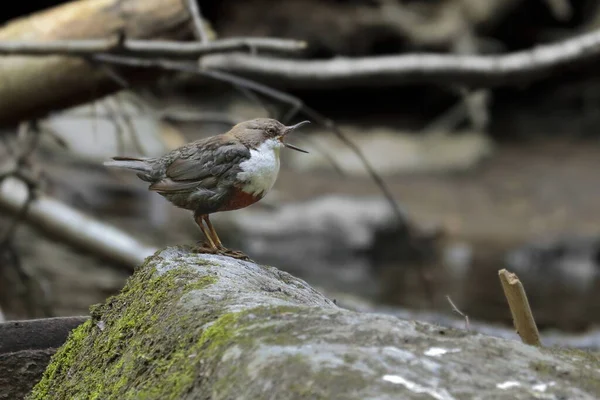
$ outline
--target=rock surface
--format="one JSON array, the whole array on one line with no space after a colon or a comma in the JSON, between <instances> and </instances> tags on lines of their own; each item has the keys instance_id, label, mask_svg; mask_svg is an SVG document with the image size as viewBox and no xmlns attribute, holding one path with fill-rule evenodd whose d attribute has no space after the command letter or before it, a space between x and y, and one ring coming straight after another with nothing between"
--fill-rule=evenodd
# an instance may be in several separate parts
<instances>
[{"instance_id":1,"label":"rock surface","mask_svg":"<svg viewBox=\"0 0 600 400\"><path fill-rule=\"evenodd\" d=\"M600 361L597 355L578 351L531 347L521 343L389 316L344 310L302 281L274 268L214 255L196 254L182 247L171 247L157 253L138 268L121 293L92 309L92 318L72 332L69 339L53 358L42 379L30 394L30 399L207 399L319 398L334 399L502 399L561 398L594 399L600 397Z\"/></svg>"}]
</instances>

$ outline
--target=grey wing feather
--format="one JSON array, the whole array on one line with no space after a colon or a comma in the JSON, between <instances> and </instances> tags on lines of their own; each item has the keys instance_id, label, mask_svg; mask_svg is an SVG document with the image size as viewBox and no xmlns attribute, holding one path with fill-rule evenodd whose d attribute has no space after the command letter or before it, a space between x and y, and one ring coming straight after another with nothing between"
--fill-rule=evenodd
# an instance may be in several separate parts
<instances>
[{"instance_id":1,"label":"grey wing feather","mask_svg":"<svg viewBox=\"0 0 600 400\"><path fill-rule=\"evenodd\" d=\"M229 169L239 164L242 160L250 157L250 153L247 147L242 144L237 143L235 144L228 144L205 152L192 154L186 158L181 157L173 161L166 169L166 176L177 181L184 181L193 180L200 181L209 177L218 177L222 175Z\"/></svg>"},{"instance_id":2,"label":"grey wing feather","mask_svg":"<svg viewBox=\"0 0 600 400\"><path fill-rule=\"evenodd\" d=\"M172 179L177 180L195 180L200 179L208 174L208 173L205 169L201 168L202 164L202 160L195 158L178 158L173 161L166 169L166 175Z\"/></svg>"},{"instance_id":3,"label":"grey wing feather","mask_svg":"<svg viewBox=\"0 0 600 400\"><path fill-rule=\"evenodd\" d=\"M249 149L241 143L212 143L208 142L205 151L192 151L186 156L185 153L168 165L165 171L165 177L161 180L151 185L150 190L161 192L191 191L200 188L209 189L213 189L217 188L220 178L223 178L229 172L237 173L240 162L250 157Z\"/></svg>"},{"instance_id":4,"label":"grey wing feather","mask_svg":"<svg viewBox=\"0 0 600 400\"><path fill-rule=\"evenodd\" d=\"M167 178L160 181L154 183L149 186L149 189L161 193L166 193L175 192L186 191L197 188L199 186L197 181L177 182Z\"/></svg>"}]
</instances>

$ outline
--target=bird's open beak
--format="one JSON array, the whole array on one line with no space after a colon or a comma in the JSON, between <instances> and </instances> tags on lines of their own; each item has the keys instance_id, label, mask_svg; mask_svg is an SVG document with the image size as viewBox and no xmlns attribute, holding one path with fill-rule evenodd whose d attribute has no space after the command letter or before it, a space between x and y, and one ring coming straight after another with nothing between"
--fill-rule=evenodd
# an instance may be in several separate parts
<instances>
[{"instance_id":1,"label":"bird's open beak","mask_svg":"<svg viewBox=\"0 0 600 400\"><path fill-rule=\"evenodd\" d=\"M306 153L310 153L307 151L290 144L283 141L283 138L289 133L302 126L310 123L310 121L306 120L294 125L287 127L287 128L281 138L281 140L283 144L286 148L288 148L301 152Z\"/></svg>"},{"instance_id":2,"label":"bird's open beak","mask_svg":"<svg viewBox=\"0 0 600 400\"><path fill-rule=\"evenodd\" d=\"M309 153L309 152L300 148L285 142L282 142L285 147L288 148L301 152L305 153Z\"/></svg>"}]
</instances>

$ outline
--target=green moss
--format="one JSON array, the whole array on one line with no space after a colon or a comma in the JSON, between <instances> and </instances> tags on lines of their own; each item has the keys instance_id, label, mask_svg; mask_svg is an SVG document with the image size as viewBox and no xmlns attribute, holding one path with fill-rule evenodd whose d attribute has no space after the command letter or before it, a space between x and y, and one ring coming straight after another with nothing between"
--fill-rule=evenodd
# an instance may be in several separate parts
<instances>
[{"instance_id":1,"label":"green moss","mask_svg":"<svg viewBox=\"0 0 600 400\"><path fill-rule=\"evenodd\" d=\"M128 281L121 293L108 299L104 304L95 306L91 308L92 319L74 330L67 341L53 357L41 380L29 395L29 399L58 399L69 398L102 399L106 398L135 399L154 398L175 399L188 390L197 376L199 363L188 363L189 358L199 357L205 342L219 337L212 328L202 332L201 325L215 319L209 315L194 322L198 329L192 329L181 322L187 315L179 304L181 297L189 291L201 289L215 282L216 276L202 274L190 268L179 268L160 274L152 267L143 265ZM205 337L211 331L211 336Z\"/></svg>"},{"instance_id":2,"label":"green moss","mask_svg":"<svg viewBox=\"0 0 600 400\"><path fill-rule=\"evenodd\" d=\"M214 352L221 348L225 343L231 339L234 333L234 327L240 316L238 313L230 313L224 315L215 321L209 328L205 329L200 338L198 344L203 347L206 352Z\"/></svg>"},{"instance_id":3,"label":"green moss","mask_svg":"<svg viewBox=\"0 0 600 400\"><path fill-rule=\"evenodd\" d=\"M87 320L87 321L75 329L70 333L64 346L61 347L54 356L52 360L61 360L61 362L51 362L45 371L43 379L38 385L38 390L43 393L47 393L49 388L49 382L62 375L68 374L68 368L73 362L74 357L80 352L86 336L86 332L90 329L91 324L91 320Z\"/></svg>"},{"instance_id":4,"label":"green moss","mask_svg":"<svg viewBox=\"0 0 600 400\"><path fill-rule=\"evenodd\" d=\"M216 276L205 276L201 279L194 280L188 283L184 286L184 291L188 292L189 291L202 289L209 285L217 282L217 280Z\"/></svg>"},{"instance_id":5,"label":"green moss","mask_svg":"<svg viewBox=\"0 0 600 400\"><path fill-rule=\"evenodd\" d=\"M54 356L42 379L30 394L29 399L178 399L199 394L224 398L239 394L241 380L249 372L242 365L248 365L248 360L223 359L224 352L235 347L241 351L230 353L235 357L250 357L259 346L268 345L294 346L303 343L299 337L314 333L315 319L321 319L311 308L290 306L272 307L260 307L233 313L223 312L227 301L213 300L208 296L200 305L193 296L185 296L191 291L200 290L216 282L217 277L210 274L210 268L200 271L190 268L179 268L160 274L153 265L163 262L157 255L154 260L139 268L129 280L120 294L110 298L103 304L92 307L90 320L72 332L67 342ZM318 390L297 388L299 393L308 398L325 398L328 391L345 378L332 374L325 381L325 386ZM291 363L290 372L309 375L314 366L300 355L291 355L284 363ZM286 370L287 366L273 365L273 376Z\"/></svg>"}]
</instances>

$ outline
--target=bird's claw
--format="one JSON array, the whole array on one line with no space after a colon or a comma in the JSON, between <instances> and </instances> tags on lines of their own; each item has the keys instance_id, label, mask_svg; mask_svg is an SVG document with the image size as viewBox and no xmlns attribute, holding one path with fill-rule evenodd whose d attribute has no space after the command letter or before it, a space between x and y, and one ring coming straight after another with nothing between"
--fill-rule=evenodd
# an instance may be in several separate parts
<instances>
[{"instance_id":1,"label":"bird's claw","mask_svg":"<svg viewBox=\"0 0 600 400\"><path fill-rule=\"evenodd\" d=\"M203 242L198 242L193 250L198 253L213 254L227 256L235 259L239 259L245 261L253 262L246 254L240 251L228 249L222 246L218 247L212 247L209 243Z\"/></svg>"},{"instance_id":2,"label":"bird's claw","mask_svg":"<svg viewBox=\"0 0 600 400\"><path fill-rule=\"evenodd\" d=\"M239 259L245 261L253 262L246 254L240 251L227 249L226 248L222 248L218 250L219 254L230 257L235 259Z\"/></svg>"},{"instance_id":3,"label":"bird's claw","mask_svg":"<svg viewBox=\"0 0 600 400\"><path fill-rule=\"evenodd\" d=\"M198 242L194 248L194 251L198 253L213 254L219 254L219 250L209 245L208 243L204 242Z\"/></svg>"}]
</instances>

